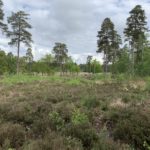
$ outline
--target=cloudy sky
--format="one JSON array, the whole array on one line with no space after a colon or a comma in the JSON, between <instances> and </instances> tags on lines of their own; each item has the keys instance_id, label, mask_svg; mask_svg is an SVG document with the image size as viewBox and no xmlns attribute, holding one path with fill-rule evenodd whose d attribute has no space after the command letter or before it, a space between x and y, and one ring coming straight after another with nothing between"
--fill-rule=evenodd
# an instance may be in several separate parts
<instances>
[{"instance_id":1,"label":"cloudy sky","mask_svg":"<svg viewBox=\"0 0 150 150\"><path fill-rule=\"evenodd\" d=\"M67 44L69 50L69 54L73 57L75 61L79 63L84 62L87 55L92 55L101 60L101 56L96 54L97 46L96 44L97 40L96 36L102 22L106 17L110 17L114 23L119 34L123 36L123 29L126 23L126 19L129 15L129 11L136 5L138 4L142 5L146 12L147 20L148 22L148 26L150 26L150 0L3 0L4 4L5 18L10 15L12 11L15 12L19 10L23 10L27 12L31 15L30 17L30 21L33 27L32 31L34 43L33 46L34 59L38 59L47 53L51 53L52 48L55 42L63 42ZM8 52L11 51L15 54L17 49L14 47L10 47L6 44L10 41L3 36L1 36L0 47ZM23 46L21 49L21 55L25 55L25 49Z\"/></svg>"}]
</instances>

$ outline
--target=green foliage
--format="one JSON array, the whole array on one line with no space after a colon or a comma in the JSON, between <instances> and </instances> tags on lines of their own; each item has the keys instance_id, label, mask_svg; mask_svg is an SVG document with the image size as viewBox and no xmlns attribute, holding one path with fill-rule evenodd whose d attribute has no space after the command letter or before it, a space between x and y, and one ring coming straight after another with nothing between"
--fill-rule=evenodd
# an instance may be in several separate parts
<instances>
[{"instance_id":1,"label":"green foliage","mask_svg":"<svg viewBox=\"0 0 150 150\"><path fill-rule=\"evenodd\" d=\"M87 109L91 109L99 106L100 102L94 97L85 97L87 98L83 99L83 103L82 101L83 106L87 107Z\"/></svg>"},{"instance_id":2,"label":"green foliage","mask_svg":"<svg viewBox=\"0 0 150 150\"><path fill-rule=\"evenodd\" d=\"M46 74L44 75L53 75L55 72L55 70L46 63L45 62L37 61L39 62L34 62L32 66L32 71L36 73L41 73L42 75Z\"/></svg>"},{"instance_id":3,"label":"green foliage","mask_svg":"<svg viewBox=\"0 0 150 150\"><path fill-rule=\"evenodd\" d=\"M53 127L54 127L54 129L58 130L62 129L62 128L64 125L64 121L58 112L51 112L53 113L49 113L49 117Z\"/></svg>"},{"instance_id":4,"label":"green foliage","mask_svg":"<svg viewBox=\"0 0 150 150\"><path fill-rule=\"evenodd\" d=\"M124 73L115 75L115 79L118 83L122 83L124 81L128 81L130 78L129 74L122 74Z\"/></svg>"},{"instance_id":5,"label":"green foliage","mask_svg":"<svg viewBox=\"0 0 150 150\"><path fill-rule=\"evenodd\" d=\"M5 51L0 50L0 63L1 61L0 66L0 75L6 74L7 73L11 74L15 73L16 67L16 57L11 53L6 54Z\"/></svg>"},{"instance_id":6,"label":"green foliage","mask_svg":"<svg viewBox=\"0 0 150 150\"><path fill-rule=\"evenodd\" d=\"M77 75L80 71L80 69L78 65L76 64L71 64L68 69L70 73L77 73Z\"/></svg>"},{"instance_id":7,"label":"green foliage","mask_svg":"<svg viewBox=\"0 0 150 150\"><path fill-rule=\"evenodd\" d=\"M91 79L93 80L97 80L96 81L98 80L105 81L111 81L112 79L112 75L110 73L104 74L106 73L101 73L97 74L94 74Z\"/></svg>"},{"instance_id":8,"label":"green foliage","mask_svg":"<svg viewBox=\"0 0 150 150\"><path fill-rule=\"evenodd\" d=\"M98 73L102 72L102 65L100 63L100 61L99 63L96 59L92 61L91 66L91 72L94 73Z\"/></svg>"},{"instance_id":9,"label":"green foliage","mask_svg":"<svg viewBox=\"0 0 150 150\"><path fill-rule=\"evenodd\" d=\"M91 68L92 70L91 65L91 64L93 56L89 56L91 55L87 56L86 67L87 65L86 69L86 73L87 72L91 73Z\"/></svg>"},{"instance_id":10,"label":"green foliage","mask_svg":"<svg viewBox=\"0 0 150 150\"><path fill-rule=\"evenodd\" d=\"M92 60L92 56L91 59L89 55L88 57L90 58L87 58L86 68L86 72L93 73L93 74L102 72L102 67L99 61L95 60L97 59ZM89 60L88 61L88 59L89 59Z\"/></svg>"},{"instance_id":11,"label":"green foliage","mask_svg":"<svg viewBox=\"0 0 150 150\"><path fill-rule=\"evenodd\" d=\"M146 80L146 83L145 90L150 91L150 78L148 77L144 80Z\"/></svg>"},{"instance_id":12,"label":"green foliage","mask_svg":"<svg viewBox=\"0 0 150 150\"><path fill-rule=\"evenodd\" d=\"M117 61L112 65L112 72L120 74L121 73L128 73L129 72L129 68L130 62L129 55L126 48L122 49L122 50L119 56Z\"/></svg>"},{"instance_id":13,"label":"green foliage","mask_svg":"<svg viewBox=\"0 0 150 150\"><path fill-rule=\"evenodd\" d=\"M6 57L7 65L7 72L10 74L15 74L16 72L16 58L11 52L7 54L7 59ZM3 72L4 74L4 71Z\"/></svg>"},{"instance_id":14,"label":"green foliage","mask_svg":"<svg viewBox=\"0 0 150 150\"><path fill-rule=\"evenodd\" d=\"M80 79L76 78L77 79L71 79L66 83L70 85L75 85L76 86L81 85L81 83Z\"/></svg>"},{"instance_id":15,"label":"green foliage","mask_svg":"<svg viewBox=\"0 0 150 150\"><path fill-rule=\"evenodd\" d=\"M145 140L143 146L147 149L145 150L150 150L150 145L148 144L147 143Z\"/></svg>"},{"instance_id":16,"label":"green foliage","mask_svg":"<svg viewBox=\"0 0 150 150\"><path fill-rule=\"evenodd\" d=\"M0 51L0 63L1 61L0 66L0 75L1 75L5 72L7 71L7 66L6 55L4 51Z\"/></svg>"},{"instance_id":17,"label":"green foliage","mask_svg":"<svg viewBox=\"0 0 150 150\"><path fill-rule=\"evenodd\" d=\"M24 84L22 83L30 83L36 81L42 81L47 80L45 81L52 80L53 80L54 77L48 78L50 77L43 77L39 75L40 76L35 76L23 74L19 74L21 75L12 75L4 76L2 80L1 79L0 83L2 83L10 85L20 83Z\"/></svg>"},{"instance_id":18,"label":"green foliage","mask_svg":"<svg viewBox=\"0 0 150 150\"><path fill-rule=\"evenodd\" d=\"M143 58L140 64L137 64L136 66L137 70L136 68L136 74L142 76L149 76L150 74L150 68L149 70L150 62L150 47L146 47L144 50L143 54Z\"/></svg>"},{"instance_id":19,"label":"green foliage","mask_svg":"<svg viewBox=\"0 0 150 150\"><path fill-rule=\"evenodd\" d=\"M68 57L66 60L65 66L65 70L66 72L70 72L71 75L72 73L72 75L76 73L78 74L80 71L80 67L75 63L73 61L71 57Z\"/></svg>"},{"instance_id":20,"label":"green foliage","mask_svg":"<svg viewBox=\"0 0 150 150\"><path fill-rule=\"evenodd\" d=\"M34 71L38 73L43 73L44 75L44 73L49 75L53 75L55 72L56 71L58 70L57 66L55 66L54 62L54 58L51 54L47 54L41 58L38 62L34 62L35 66L34 68L35 70Z\"/></svg>"},{"instance_id":21,"label":"green foliage","mask_svg":"<svg viewBox=\"0 0 150 150\"><path fill-rule=\"evenodd\" d=\"M78 125L87 124L89 123L89 120L87 115L83 113L78 110L75 110L72 115L71 120L71 121L74 125Z\"/></svg>"}]
</instances>

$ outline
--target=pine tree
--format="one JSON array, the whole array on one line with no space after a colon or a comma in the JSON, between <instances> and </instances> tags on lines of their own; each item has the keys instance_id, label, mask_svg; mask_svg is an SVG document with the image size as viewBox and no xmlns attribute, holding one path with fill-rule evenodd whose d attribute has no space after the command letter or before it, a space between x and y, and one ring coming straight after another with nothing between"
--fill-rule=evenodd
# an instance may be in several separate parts
<instances>
[{"instance_id":1,"label":"pine tree","mask_svg":"<svg viewBox=\"0 0 150 150\"><path fill-rule=\"evenodd\" d=\"M88 55L87 58L87 63L86 61L87 67L87 72L91 73L91 64L93 57L90 55Z\"/></svg>"},{"instance_id":2,"label":"pine tree","mask_svg":"<svg viewBox=\"0 0 150 150\"><path fill-rule=\"evenodd\" d=\"M108 70L108 66L109 62L114 62L117 56L119 48L119 44L121 43L121 39L119 35L118 36L117 31L115 31L113 22L109 19L111 18L105 18L101 26L101 30L99 31L98 32L98 37L97 35L98 39L97 44L98 44L98 48L97 52L100 53L102 52L104 55L104 70L107 74Z\"/></svg>"},{"instance_id":3,"label":"pine tree","mask_svg":"<svg viewBox=\"0 0 150 150\"><path fill-rule=\"evenodd\" d=\"M140 5L136 5L129 13L130 13L130 17L127 18L127 26L124 31L125 37L126 35L126 40L129 41L129 42L131 49L130 53L132 61L132 71L134 74L135 63L138 64L142 59L142 50L143 49L139 48L139 40L140 42L141 47L144 43L141 43L141 41L145 41L146 39L146 38L145 34L148 30L146 26L147 24L146 19L145 12Z\"/></svg>"},{"instance_id":4,"label":"pine tree","mask_svg":"<svg viewBox=\"0 0 150 150\"><path fill-rule=\"evenodd\" d=\"M67 56L68 50L66 44L62 43L55 43L55 45L53 49L53 52L55 56L55 59L56 63L60 66L62 73L63 71L63 66L65 65L62 65L66 62L68 55Z\"/></svg>"},{"instance_id":5,"label":"pine tree","mask_svg":"<svg viewBox=\"0 0 150 150\"><path fill-rule=\"evenodd\" d=\"M27 30L32 28L30 24L28 22L29 17L28 19L29 14L27 14L23 11L18 11L20 12L12 13L13 14L9 17L8 18L8 23L11 25L12 31L9 31L7 32L7 36L11 38L11 42L10 40L9 45L13 46L17 46L17 74L19 74L19 61L20 51L20 47L21 43L23 43L27 46L29 47L32 45L30 45L32 41L32 36L30 32Z\"/></svg>"},{"instance_id":6,"label":"pine tree","mask_svg":"<svg viewBox=\"0 0 150 150\"><path fill-rule=\"evenodd\" d=\"M4 13L2 8L3 6L3 2L0 0L0 27L2 31L2 32L6 32L7 30L7 25L3 23L4 17Z\"/></svg>"},{"instance_id":7,"label":"pine tree","mask_svg":"<svg viewBox=\"0 0 150 150\"><path fill-rule=\"evenodd\" d=\"M111 58L112 56L111 61L112 59L112 64L114 64L118 57L120 53L120 45L122 42L120 35L117 33L118 32L114 30L112 40L111 46L112 50Z\"/></svg>"},{"instance_id":8,"label":"pine tree","mask_svg":"<svg viewBox=\"0 0 150 150\"><path fill-rule=\"evenodd\" d=\"M28 48L26 54L26 58L29 68L30 73L31 71L31 67L33 62L33 58L32 49L30 48Z\"/></svg>"}]
</instances>

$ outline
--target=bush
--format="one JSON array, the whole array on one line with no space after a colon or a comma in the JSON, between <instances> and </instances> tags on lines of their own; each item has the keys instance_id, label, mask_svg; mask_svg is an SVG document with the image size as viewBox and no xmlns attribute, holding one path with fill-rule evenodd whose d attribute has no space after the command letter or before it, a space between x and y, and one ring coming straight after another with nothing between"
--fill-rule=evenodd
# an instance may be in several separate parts
<instances>
[{"instance_id":1,"label":"bush","mask_svg":"<svg viewBox=\"0 0 150 150\"><path fill-rule=\"evenodd\" d=\"M146 80L146 84L145 91L146 89L149 93L150 91L150 78L147 78Z\"/></svg>"},{"instance_id":2,"label":"bush","mask_svg":"<svg viewBox=\"0 0 150 150\"><path fill-rule=\"evenodd\" d=\"M100 133L99 135L99 139L97 143L95 143L92 149L93 150L131 150L129 146L130 145L123 144L119 144L121 143L116 142L108 136L108 134L107 130L103 129Z\"/></svg>"},{"instance_id":3,"label":"bush","mask_svg":"<svg viewBox=\"0 0 150 150\"><path fill-rule=\"evenodd\" d=\"M35 150L83 150L82 145L79 141L70 137L66 138L68 137L62 136L51 131L47 133L43 139L41 139L30 141L23 146L22 150L30 150L28 149Z\"/></svg>"},{"instance_id":4,"label":"bush","mask_svg":"<svg viewBox=\"0 0 150 150\"><path fill-rule=\"evenodd\" d=\"M134 146L137 149L145 150L145 148L143 146L143 142L146 141L149 145L150 143L150 112L148 109L144 108L144 109L140 107L141 108L129 109L125 109L121 110L121 109L116 110L111 114L109 126L110 130L112 130L112 136L113 136L115 140L120 140L124 142Z\"/></svg>"},{"instance_id":5,"label":"bush","mask_svg":"<svg viewBox=\"0 0 150 150\"><path fill-rule=\"evenodd\" d=\"M31 127L32 131L31 129L32 135L33 135L37 137L43 137L50 129L50 125L51 123L48 117L43 117L40 119L34 120L32 124L32 129Z\"/></svg>"},{"instance_id":6,"label":"bush","mask_svg":"<svg viewBox=\"0 0 150 150\"><path fill-rule=\"evenodd\" d=\"M148 144L147 143L145 140L143 146L148 150L150 150L150 145Z\"/></svg>"},{"instance_id":7,"label":"bush","mask_svg":"<svg viewBox=\"0 0 150 150\"><path fill-rule=\"evenodd\" d=\"M58 113L61 114L62 119L66 122L64 123L68 123L71 122L71 118L73 110L75 109L75 105L74 104L70 102L69 104L68 101L64 101L62 102L57 104L55 108Z\"/></svg>"},{"instance_id":8,"label":"bush","mask_svg":"<svg viewBox=\"0 0 150 150\"><path fill-rule=\"evenodd\" d=\"M69 85L73 85L77 86L81 84L81 81L78 79L72 79L67 82Z\"/></svg>"},{"instance_id":9,"label":"bush","mask_svg":"<svg viewBox=\"0 0 150 150\"><path fill-rule=\"evenodd\" d=\"M8 123L6 124L2 124L0 127L0 144L2 147L5 146L9 146L9 148L16 148L16 149L22 146L25 140L25 132L24 128L20 125L18 124L14 124Z\"/></svg>"},{"instance_id":10,"label":"bush","mask_svg":"<svg viewBox=\"0 0 150 150\"><path fill-rule=\"evenodd\" d=\"M116 81L119 83L123 83L121 82L125 81L129 80L129 75L127 74L119 74L115 75Z\"/></svg>"},{"instance_id":11,"label":"bush","mask_svg":"<svg viewBox=\"0 0 150 150\"><path fill-rule=\"evenodd\" d=\"M99 106L100 103L99 102L95 97L92 97L88 98L88 97L84 99L83 102L83 106L87 107L89 109L94 108L98 106Z\"/></svg>"},{"instance_id":12,"label":"bush","mask_svg":"<svg viewBox=\"0 0 150 150\"><path fill-rule=\"evenodd\" d=\"M86 114L85 116L85 114L80 112L79 110L75 110L72 115L72 116L71 120L73 125L77 125L88 124L89 123L89 119L88 118Z\"/></svg>"},{"instance_id":13,"label":"bush","mask_svg":"<svg viewBox=\"0 0 150 150\"><path fill-rule=\"evenodd\" d=\"M51 123L53 129L58 130L62 129L64 125L64 121L58 112L53 112L49 113L49 116Z\"/></svg>"},{"instance_id":14,"label":"bush","mask_svg":"<svg viewBox=\"0 0 150 150\"><path fill-rule=\"evenodd\" d=\"M98 137L96 133L96 130L91 127L91 126L87 124L82 124L78 125L68 124L70 125L66 126L66 129L64 133L65 134L68 136L70 136L77 139L82 142L82 144L84 148L84 149L88 150L92 150L91 149L93 146L96 141L97 143Z\"/></svg>"},{"instance_id":15,"label":"bush","mask_svg":"<svg viewBox=\"0 0 150 150\"><path fill-rule=\"evenodd\" d=\"M149 76L150 74L150 68L149 70L150 62L150 48L148 47L144 49L143 54L143 59L141 63L137 65L136 66L136 74L140 76Z\"/></svg>"},{"instance_id":16,"label":"bush","mask_svg":"<svg viewBox=\"0 0 150 150\"><path fill-rule=\"evenodd\" d=\"M1 116L6 119L4 120L11 121L15 122L19 124L21 124L20 123L25 125L26 127L27 125L29 126L36 120L41 120L45 114L48 114L51 109L51 103L47 102L44 103L40 101L36 100L35 102L25 102L13 103L13 107L11 107L12 103L8 104L1 105L0 108L0 116Z\"/></svg>"}]
</instances>

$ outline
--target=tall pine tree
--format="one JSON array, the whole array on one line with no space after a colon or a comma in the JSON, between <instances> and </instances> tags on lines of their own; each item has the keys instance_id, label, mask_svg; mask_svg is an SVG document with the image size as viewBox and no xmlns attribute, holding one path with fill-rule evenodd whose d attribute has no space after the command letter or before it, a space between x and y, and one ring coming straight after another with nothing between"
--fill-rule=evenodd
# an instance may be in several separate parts
<instances>
[{"instance_id":1,"label":"tall pine tree","mask_svg":"<svg viewBox=\"0 0 150 150\"><path fill-rule=\"evenodd\" d=\"M28 14L23 11L18 11L20 12L12 13L13 14L9 17L8 18L8 23L11 25L12 31L8 31L8 32L7 36L11 38L11 42L10 40L9 45L16 46L17 46L17 75L19 72L19 63L20 47L21 43L23 43L27 46L29 47L32 45L30 45L32 41L32 36L30 32L27 30L32 28L30 24L28 22L29 17L28 19L29 14Z\"/></svg>"},{"instance_id":2,"label":"tall pine tree","mask_svg":"<svg viewBox=\"0 0 150 150\"><path fill-rule=\"evenodd\" d=\"M7 30L7 25L3 23L4 17L4 13L2 8L3 6L3 2L0 0L0 27L2 31L2 32L6 32Z\"/></svg>"},{"instance_id":3,"label":"tall pine tree","mask_svg":"<svg viewBox=\"0 0 150 150\"><path fill-rule=\"evenodd\" d=\"M62 43L55 43L55 45L53 49L53 53L55 56L55 60L57 64L58 65L59 65L61 69L61 74L63 72L63 68L66 61L68 57L68 50L66 44Z\"/></svg>"},{"instance_id":4,"label":"tall pine tree","mask_svg":"<svg viewBox=\"0 0 150 150\"><path fill-rule=\"evenodd\" d=\"M129 41L130 46L131 48L130 53L132 61L132 71L134 74L135 63L137 64L141 62L142 60L142 48L139 48L139 41L141 46L144 45L144 41L146 40L146 34L145 34L148 30L146 26L147 24L146 19L145 12L140 5L136 5L129 13L130 13L130 15L127 19L127 26L124 31L125 37L126 35L126 40ZM140 42L143 41L143 43Z\"/></svg>"},{"instance_id":5,"label":"tall pine tree","mask_svg":"<svg viewBox=\"0 0 150 150\"><path fill-rule=\"evenodd\" d=\"M113 22L109 19L111 18L105 18L101 26L101 30L99 31L98 32L98 37L97 35L98 39L97 44L98 44L98 48L97 52L100 53L102 52L104 55L104 71L107 72L108 72L108 66L109 62L115 63L113 62L116 60L119 49L119 44L121 43L121 39L119 35L118 36L117 31L115 31Z\"/></svg>"}]
</instances>

